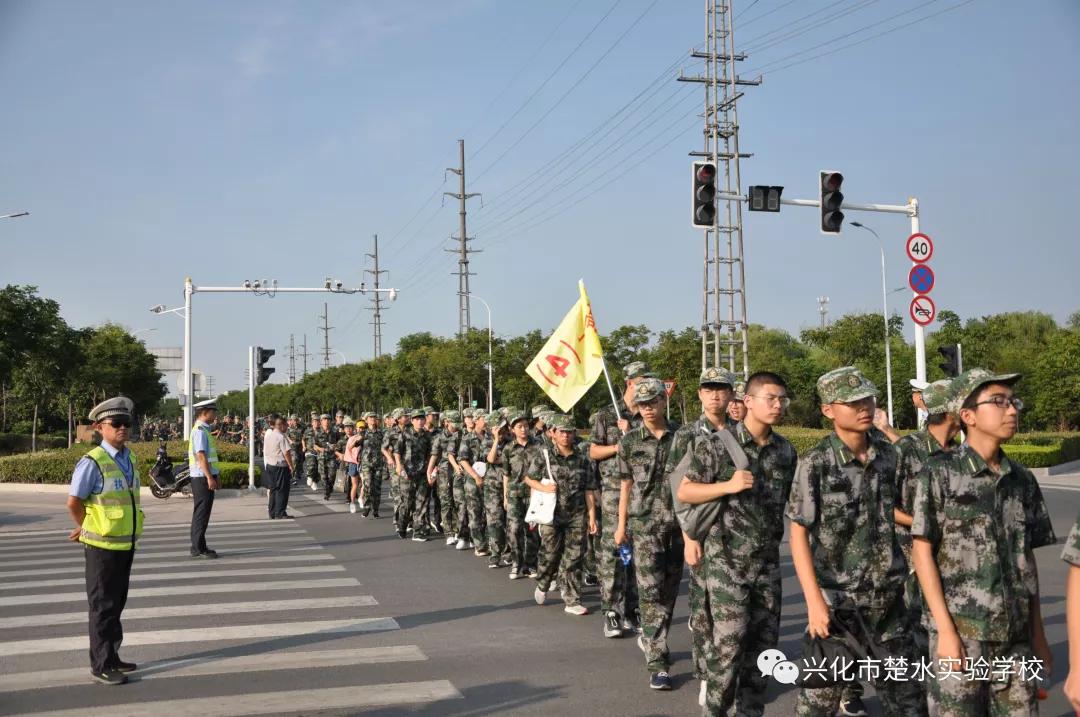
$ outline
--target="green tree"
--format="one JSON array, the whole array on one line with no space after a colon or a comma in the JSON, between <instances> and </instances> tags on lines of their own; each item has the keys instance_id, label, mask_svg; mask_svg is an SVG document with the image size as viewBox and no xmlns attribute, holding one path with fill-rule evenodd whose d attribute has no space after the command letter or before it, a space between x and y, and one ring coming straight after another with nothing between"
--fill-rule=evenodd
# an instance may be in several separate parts
<instances>
[{"instance_id":1,"label":"green tree","mask_svg":"<svg viewBox=\"0 0 1080 717\"><path fill-rule=\"evenodd\" d=\"M1061 431L1080 429L1080 329L1060 330L1048 341L1046 348L1035 358L1028 383L1029 395L1023 399L1032 405L1031 415L1039 425Z\"/></svg>"}]
</instances>

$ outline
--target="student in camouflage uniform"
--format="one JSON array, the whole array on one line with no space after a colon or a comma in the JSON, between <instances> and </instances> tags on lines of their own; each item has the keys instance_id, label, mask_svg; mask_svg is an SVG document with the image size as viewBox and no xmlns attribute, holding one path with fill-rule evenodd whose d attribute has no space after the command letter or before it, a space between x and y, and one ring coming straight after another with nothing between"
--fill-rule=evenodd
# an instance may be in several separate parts
<instances>
[{"instance_id":1,"label":"student in camouflage uniform","mask_svg":"<svg viewBox=\"0 0 1080 717\"><path fill-rule=\"evenodd\" d=\"M393 505L394 525L395 533L400 530L399 518L401 511L401 485L400 468L394 454L406 421L404 409L399 407L393 409L390 415L390 424L385 431L380 449L388 468L390 487L390 500Z\"/></svg>"},{"instance_id":2,"label":"student in camouflage uniform","mask_svg":"<svg viewBox=\"0 0 1080 717\"><path fill-rule=\"evenodd\" d=\"M430 435L423 429L424 413L423 409L414 409L410 415L411 425L403 430L397 440L394 452L394 458L402 477L400 508L398 519L398 535L404 539L408 530L412 528L414 541L427 542L428 528L419 512L421 504L420 483L426 484L425 471L430 451Z\"/></svg>"},{"instance_id":3,"label":"student in camouflage uniform","mask_svg":"<svg viewBox=\"0 0 1080 717\"><path fill-rule=\"evenodd\" d=\"M364 503L361 515L366 518L370 513L375 518L379 518L379 508L381 503L382 481L382 468L383 460L380 449L383 437L379 417L373 412L368 412L362 415L367 427L360 453L360 474Z\"/></svg>"},{"instance_id":4,"label":"student in camouflage uniform","mask_svg":"<svg viewBox=\"0 0 1080 717\"><path fill-rule=\"evenodd\" d=\"M418 431L426 437L427 449L421 473L423 479L417 482L415 503L413 513L414 539L416 535L415 527L420 524L423 528L422 536L426 538L435 528L436 521L432 520L429 514L430 508L430 497L433 490L428 467L430 461L431 445L434 439L434 435L429 426L435 408L426 406L416 411L422 416L422 421Z\"/></svg>"},{"instance_id":5,"label":"student in camouflage uniform","mask_svg":"<svg viewBox=\"0 0 1080 717\"><path fill-rule=\"evenodd\" d=\"M529 499L528 489L523 480L530 463L543 444L531 434L529 417L521 411L510 412L508 420L513 437L496 456L504 471L504 492L506 496L507 526L507 535L511 558L511 568L508 578L513 580L534 575L539 541L539 533L530 530L525 522Z\"/></svg>"},{"instance_id":6,"label":"student in camouflage uniform","mask_svg":"<svg viewBox=\"0 0 1080 717\"><path fill-rule=\"evenodd\" d=\"M617 415L613 407L606 407L595 414L590 435L590 456L598 465L600 481L600 542L596 557L600 583L601 609L604 614L604 636L611 638L621 637L624 630L638 631L638 600L634 563L624 566L618 556L614 536L618 521L618 506L621 489L621 477L615 457L619 439L626 433L641 426L642 419L633 403L632 395L636 384L642 377L655 377L644 362L633 362L622 368L626 379L626 386ZM625 540L632 544L632 535Z\"/></svg>"},{"instance_id":7,"label":"student in camouflage uniform","mask_svg":"<svg viewBox=\"0 0 1080 717\"><path fill-rule=\"evenodd\" d=\"M731 423L736 424L744 419L747 413L747 407L744 401L745 391L745 383L738 379L733 387L733 400L727 405L727 413Z\"/></svg>"},{"instance_id":8,"label":"student in camouflage uniform","mask_svg":"<svg viewBox=\"0 0 1080 717\"><path fill-rule=\"evenodd\" d=\"M877 388L854 367L843 367L826 373L816 382L823 415L832 421L835 430L800 458L786 511L790 524L790 543L793 562L807 604L809 637L827 638L831 621L843 618L856 639L875 654L913 662L915 658L912 641L905 629L903 586L906 570L894 529L897 453L889 442L870 432L876 408ZM886 680L887 671L881 672L875 682L885 715L900 717L927 715L924 685L916 679ZM798 717L831 717L843 708L844 685L800 689L796 710Z\"/></svg>"},{"instance_id":9,"label":"student in camouflage uniform","mask_svg":"<svg viewBox=\"0 0 1080 717\"><path fill-rule=\"evenodd\" d=\"M470 539L464 543L459 539L456 549L467 549L473 546L475 555L479 557L488 556L483 503L484 478L477 473L471 464L485 461L490 448L491 438L487 431L487 415L480 410L474 413L474 430L463 437L458 447L455 457L464 474L463 481L465 504L463 510L467 511L470 530Z\"/></svg>"},{"instance_id":10,"label":"student in camouflage uniform","mask_svg":"<svg viewBox=\"0 0 1080 717\"><path fill-rule=\"evenodd\" d=\"M749 469L736 471L733 459L716 432L709 433L709 440L698 440L684 464L686 468L678 493L679 501L695 505L719 499L724 510L703 541L701 563L694 566L695 573L704 580L709 614L706 621L714 626L706 661L706 715L763 715L767 677L757 668L756 659L763 651L777 648L782 600L780 558L785 506L796 472L797 454L791 443L773 431L789 405L786 382L773 372L758 372L749 377L742 402L744 419L729 430L749 461Z\"/></svg>"},{"instance_id":11,"label":"student in camouflage uniform","mask_svg":"<svg viewBox=\"0 0 1080 717\"><path fill-rule=\"evenodd\" d=\"M637 642L645 654L651 689L670 690L672 686L668 671L670 663L667 641L673 611L683 571L684 547L682 532L676 521L670 488L664 469L673 438L673 428L663 413L666 395L663 382L659 378L643 377L637 381L632 399L643 420L643 425L623 435L619 442L615 461L621 480L618 521L613 540L618 545L626 539L627 526L634 537L633 551L642 633Z\"/></svg>"},{"instance_id":12,"label":"student in camouflage uniform","mask_svg":"<svg viewBox=\"0 0 1080 717\"><path fill-rule=\"evenodd\" d=\"M898 501L894 515L897 525L897 537L908 566L908 574L905 584L905 602L907 610L907 628L913 637L918 658L928 658L928 634L922 623L922 599L911 558L912 540L910 530L917 477L930 457L953 449L953 440L960 430L959 418L948 410L952 397L951 380L946 379L929 384L919 393L923 408L928 414L926 428L901 438L894 445L899 457L896 492Z\"/></svg>"},{"instance_id":13,"label":"student in camouflage uniform","mask_svg":"<svg viewBox=\"0 0 1080 717\"><path fill-rule=\"evenodd\" d=\"M429 470L429 487L430 525L433 531L437 533L443 533L442 519L441 498L438 491L437 478ZM432 407L425 407L431 409L426 418L425 426L430 433L432 446L444 431L442 413Z\"/></svg>"},{"instance_id":14,"label":"student in camouflage uniform","mask_svg":"<svg viewBox=\"0 0 1080 717\"><path fill-rule=\"evenodd\" d=\"M471 408L467 408L462 411L464 427L456 441L448 442L446 449L447 457L452 467L451 484L451 492L456 513L455 520L457 539L454 546L460 550L472 549L470 517L466 495L466 484L469 479L457 457L459 450L466 439L473 434L475 423L475 411Z\"/></svg>"},{"instance_id":15,"label":"student in camouflage uniform","mask_svg":"<svg viewBox=\"0 0 1080 717\"><path fill-rule=\"evenodd\" d=\"M446 536L446 545L455 545L457 541L458 526L457 521L457 507L454 501L453 490L453 477L456 469L450 462L449 455L461 439L461 427L462 417L460 411L452 410L445 413L444 428L434 437L430 460L434 467L436 482L436 490L440 497L440 518L441 528Z\"/></svg>"},{"instance_id":16,"label":"student in camouflage uniform","mask_svg":"<svg viewBox=\"0 0 1080 717\"><path fill-rule=\"evenodd\" d=\"M711 367L703 370L699 376L698 396L703 412L697 421L682 426L676 431L668 458L666 471L669 475L686 456L693 453L694 445L697 441L707 439L720 428L734 426L727 414L727 407L733 398L733 388L736 382L735 374L721 368ZM706 666L713 643L712 636L713 632L705 580L694 567L700 564L703 552L701 544L684 536L685 563L690 567L688 594L693 657L696 676L702 681L699 702L704 706L707 670Z\"/></svg>"},{"instance_id":17,"label":"student in camouflage uniform","mask_svg":"<svg viewBox=\"0 0 1080 717\"><path fill-rule=\"evenodd\" d=\"M579 616L589 614L580 601L581 566L584 552L585 532L594 533L598 530L595 507L597 486L593 483L588 457L574 447L575 427L571 416L556 413L550 420L555 432L555 450L533 451L522 482L532 490L556 494L557 502L552 525L538 525L541 541L534 599L540 605L544 604L547 592L558 576L561 586L565 612ZM554 485L541 482L545 478L553 479Z\"/></svg>"},{"instance_id":18,"label":"student in camouflage uniform","mask_svg":"<svg viewBox=\"0 0 1080 717\"><path fill-rule=\"evenodd\" d=\"M968 440L956 451L931 457L917 478L911 532L914 539L912 555L929 614L930 650L937 660L936 675L928 687L931 712L938 715L1037 715L1036 682L1020 666L1035 657L1049 668L1051 656L1041 615L1035 549L1056 542L1048 512L1037 481L1027 468L1008 459L999 446L1015 435L1023 403L1012 393L1019 374L997 374L975 367L955 378L953 408L962 422ZM980 679L968 669L964 659L985 660L989 679Z\"/></svg>"},{"instance_id":19,"label":"student in camouflage uniform","mask_svg":"<svg viewBox=\"0 0 1080 717\"><path fill-rule=\"evenodd\" d=\"M489 436L485 445L487 450L482 459L487 465L483 489L485 523L489 555L488 568L494 569L510 566L510 562L506 557L507 546L506 529L506 502L504 494L503 478L505 473L503 467L497 463L497 455L506 445L509 433L504 414L499 411L492 411L487 417Z\"/></svg>"},{"instance_id":20,"label":"student in camouflage uniform","mask_svg":"<svg viewBox=\"0 0 1080 717\"><path fill-rule=\"evenodd\" d=\"M304 452L304 474L306 482L310 489L315 490L318 477L318 455L316 450L314 437L319 425L319 414L312 412L310 416L310 420L302 435L302 445Z\"/></svg>"},{"instance_id":21,"label":"student in camouflage uniform","mask_svg":"<svg viewBox=\"0 0 1080 717\"><path fill-rule=\"evenodd\" d=\"M1066 609L1069 657L1069 670L1064 685L1064 693L1074 710L1080 713L1080 619L1077 619L1080 614L1080 517L1078 517L1067 539L1061 557L1069 565L1066 589Z\"/></svg>"},{"instance_id":22,"label":"student in camouflage uniform","mask_svg":"<svg viewBox=\"0 0 1080 717\"><path fill-rule=\"evenodd\" d=\"M334 489L337 469L337 461L335 455L335 451L340 440L340 434L335 425L331 424L329 414L321 414L320 419L320 427L315 436L315 443L318 454L319 472L319 479L322 483L324 500L329 501Z\"/></svg>"},{"instance_id":23,"label":"student in camouflage uniform","mask_svg":"<svg viewBox=\"0 0 1080 717\"><path fill-rule=\"evenodd\" d=\"M292 460L293 469L292 485L298 485L300 477L303 472L304 455L303 444L303 430L298 424L298 417L294 414L288 415L287 428L285 434L289 447L289 453Z\"/></svg>"}]
</instances>

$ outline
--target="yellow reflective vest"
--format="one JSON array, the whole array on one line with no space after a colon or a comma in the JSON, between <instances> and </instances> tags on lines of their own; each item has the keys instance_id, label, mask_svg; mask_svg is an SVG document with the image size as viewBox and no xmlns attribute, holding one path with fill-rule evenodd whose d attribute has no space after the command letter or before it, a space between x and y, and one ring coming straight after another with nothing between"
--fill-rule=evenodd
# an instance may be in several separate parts
<instances>
[{"instance_id":1,"label":"yellow reflective vest","mask_svg":"<svg viewBox=\"0 0 1080 717\"><path fill-rule=\"evenodd\" d=\"M85 512L80 542L96 547L111 550L134 550L143 527L144 515L140 506L140 493L141 483L135 457L131 455L133 478L130 487L124 473L114 459L99 445L85 455L95 462L103 478L102 492L91 495L83 501Z\"/></svg>"}]
</instances>

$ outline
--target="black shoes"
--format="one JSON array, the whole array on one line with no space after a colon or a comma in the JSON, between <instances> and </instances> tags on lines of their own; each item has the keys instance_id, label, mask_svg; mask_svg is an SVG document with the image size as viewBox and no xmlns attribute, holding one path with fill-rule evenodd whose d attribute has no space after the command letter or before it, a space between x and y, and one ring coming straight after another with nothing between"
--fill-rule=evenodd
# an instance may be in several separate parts
<instances>
[{"instance_id":1,"label":"black shoes","mask_svg":"<svg viewBox=\"0 0 1080 717\"><path fill-rule=\"evenodd\" d=\"M125 684L128 680L127 676L117 669L110 669L99 672L92 670L90 672L92 679L103 684L113 686Z\"/></svg>"},{"instance_id":2,"label":"black shoes","mask_svg":"<svg viewBox=\"0 0 1080 717\"><path fill-rule=\"evenodd\" d=\"M127 673L134 672L137 668L137 664L120 660L119 659L113 669L122 673Z\"/></svg>"},{"instance_id":3,"label":"black shoes","mask_svg":"<svg viewBox=\"0 0 1080 717\"><path fill-rule=\"evenodd\" d=\"M200 552L191 552L191 559L216 559L219 557L217 552L211 549L207 549Z\"/></svg>"}]
</instances>

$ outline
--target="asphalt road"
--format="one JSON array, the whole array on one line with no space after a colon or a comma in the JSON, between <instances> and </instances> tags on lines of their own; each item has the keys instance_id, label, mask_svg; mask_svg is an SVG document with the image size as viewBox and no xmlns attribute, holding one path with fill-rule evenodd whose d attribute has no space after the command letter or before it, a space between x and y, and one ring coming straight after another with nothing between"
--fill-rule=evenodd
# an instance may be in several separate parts
<instances>
[{"instance_id":1,"label":"asphalt road","mask_svg":"<svg viewBox=\"0 0 1080 717\"><path fill-rule=\"evenodd\" d=\"M110 714L230 715L265 714L485 715L489 714L696 715L697 680L692 680L685 585L677 606L670 646L676 690L666 694L649 691L643 657L632 638L612 640L602 637L596 588L586 588L584 603L592 613L581 618L565 614L556 592L542 608L532 601L532 580L508 581L506 570L487 570L486 559L448 548L441 539L421 544L396 538L390 518L364 519L307 491L293 498L294 521L265 521L265 500L255 495L218 501L208 540L223 556L216 562L187 560L186 526L191 503L182 499L149 503L151 519L136 565L125 625L124 658L141 663L140 678L120 688L101 687L88 681L85 648L85 600L79 547L64 543L63 494L4 493L0 521L0 714L69 715L108 708ZM1045 618L1057 665L1041 714L1070 715L1060 689L1067 663L1064 611L1065 566L1059 559L1060 545L1038 550ZM1080 476L1056 477L1043 484L1060 544L1080 509ZM802 599L785 550L781 651L795 657L805 621ZM793 713L795 689L772 683L767 715ZM877 705L869 688L867 702L873 712Z\"/></svg>"}]
</instances>

